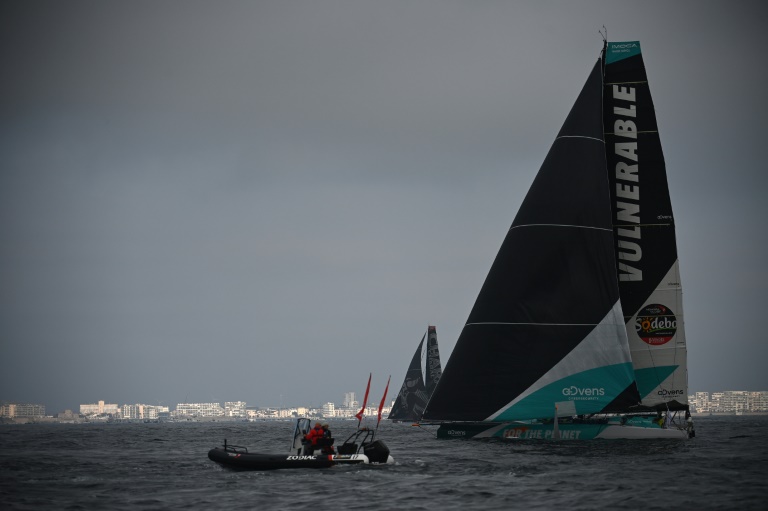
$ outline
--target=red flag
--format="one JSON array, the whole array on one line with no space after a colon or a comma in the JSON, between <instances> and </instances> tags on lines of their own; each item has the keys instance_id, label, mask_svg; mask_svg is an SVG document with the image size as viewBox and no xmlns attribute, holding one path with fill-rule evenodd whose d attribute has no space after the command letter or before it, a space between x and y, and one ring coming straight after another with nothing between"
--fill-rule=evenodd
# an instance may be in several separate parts
<instances>
[{"instance_id":1,"label":"red flag","mask_svg":"<svg viewBox=\"0 0 768 511\"><path fill-rule=\"evenodd\" d=\"M371 380L371 374L369 374L369 378L364 398L363 404L361 410L354 416L359 419L358 420L358 427L359 427L363 417L365 408L367 404L367 401L369 393Z\"/></svg>"},{"instance_id":2,"label":"red flag","mask_svg":"<svg viewBox=\"0 0 768 511\"><path fill-rule=\"evenodd\" d=\"M391 378L391 374L388 379L387 386L386 384L384 395L379 406L378 410L377 429L382 415L382 411L385 401L388 390L388 388Z\"/></svg>"}]
</instances>

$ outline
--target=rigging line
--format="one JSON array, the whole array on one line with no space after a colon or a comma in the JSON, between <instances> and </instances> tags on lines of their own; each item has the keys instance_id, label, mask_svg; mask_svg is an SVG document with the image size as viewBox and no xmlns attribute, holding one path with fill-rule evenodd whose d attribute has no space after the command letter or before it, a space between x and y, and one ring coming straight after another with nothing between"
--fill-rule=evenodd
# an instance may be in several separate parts
<instances>
[{"instance_id":1,"label":"rigging line","mask_svg":"<svg viewBox=\"0 0 768 511\"><path fill-rule=\"evenodd\" d=\"M561 227L578 228L599 230L608 232L612 232L612 229L600 227L588 226L575 225L563 224L523 224L519 225L514 225L508 230L524 227Z\"/></svg>"},{"instance_id":2,"label":"rigging line","mask_svg":"<svg viewBox=\"0 0 768 511\"><path fill-rule=\"evenodd\" d=\"M422 427L423 426L419 423L414 423L413 422L412 427L416 427L422 430L426 433L432 435L434 435L435 438L437 438L437 434L435 431L434 433Z\"/></svg>"},{"instance_id":3,"label":"rigging line","mask_svg":"<svg viewBox=\"0 0 768 511\"><path fill-rule=\"evenodd\" d=\"M562 138L580 138L592 140L597 141L604 144L604 140L597 138L588 136L574 135L561 135L563 136L559 136L554 140L558 140Z\"/></svg>"}]
</instances>

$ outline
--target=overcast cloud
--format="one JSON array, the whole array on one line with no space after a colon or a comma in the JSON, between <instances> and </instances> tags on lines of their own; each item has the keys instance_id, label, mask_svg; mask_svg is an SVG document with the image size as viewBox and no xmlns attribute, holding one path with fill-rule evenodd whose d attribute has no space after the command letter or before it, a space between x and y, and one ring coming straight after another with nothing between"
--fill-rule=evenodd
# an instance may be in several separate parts
<instances>
[{"instance_id":1,"label":"overcast cloud","mask_svg":"<svg viewBox=\"0 0 768 511\"><path fill-rule=\"evenodd\" d=\"M362 392L370 371L377 400L390 373L396 390L427 324L435 324L445 363L515 213L602 47L598 29L607 25L610 40L641 40L668 169L683 282L691 391L768 390L764 326L768 251L765 148L766 66L763 41L768 25L765 2L661 1L336 1L169 1L4 1L0 11L0 399L45 403L51 413L101 399L118 404L245 400L250 405L318 405L342 400L343 391Z\"/></svg>"}]
</instances>

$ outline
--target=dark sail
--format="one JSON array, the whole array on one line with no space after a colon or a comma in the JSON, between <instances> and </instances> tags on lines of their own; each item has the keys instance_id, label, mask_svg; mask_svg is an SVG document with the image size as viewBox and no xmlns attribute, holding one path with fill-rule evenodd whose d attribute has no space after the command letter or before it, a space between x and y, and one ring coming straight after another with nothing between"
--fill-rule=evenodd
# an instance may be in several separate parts
<instances>
[{"instance_id":1,"label":"dark sail","mask_svg":"<svg viewBox=\"0 0 768 511\"><path fill-rule=\"evenodd\" d=\"M441 377L442 371L436 334L436 326L429 326L427 340L426 363L425 371L426 389L427 395L431 396Z\"/></svg>"},{"instance_id":2,"label":"dark sail","mask_svg":"<svg viewBox=\"0 0 768 511\"><path fill-rule=\"evenodd\" d=\"M687 408L687 378L685 337L683 329L682 293L679 274L674 222L664 160L654 108L639 42L608 43L605 54L604 105L603 109L608 170L615 237L615 248L621 305L624 313L635 373L643 405L674 409Z\"/></svg>"},{"instance_id":3,"label":"dark sail","mask_svg":"<svg viewBox=\"0 0 768 511\"><path fill-rule=\"evenodd\" d=\"M568 401L581 413L596 411L626 391L632 383L631 366L619 306L602 121L602 65L596 63L584 87L544 161L500 249L424 415L425 420L482 421L552 416L555 402L568 400L566 392L587 392L594 401ZM585 360L571 360L583 354Z\"/></svg>"},{"instance_id":4,"label":"dark sail","mask_svg":"<svg viewBox=\"0 0 768 511\"><path fill-rule=\"evenodd\" d=\"M408 369L402 386L388 417L390 420L413 421L420 420L427 403L428 397L421 367L421 357L424 341L426 337L426 332L414 354Z\"/></svg>"}]
</instances>

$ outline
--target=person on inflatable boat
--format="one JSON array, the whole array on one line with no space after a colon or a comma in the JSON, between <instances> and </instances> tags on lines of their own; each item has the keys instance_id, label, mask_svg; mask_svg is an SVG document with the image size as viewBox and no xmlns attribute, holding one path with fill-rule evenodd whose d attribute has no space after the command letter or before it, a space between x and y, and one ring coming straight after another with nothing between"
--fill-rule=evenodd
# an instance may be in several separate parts
<instances>
[{"instance_id":1,"label":"person on inflatable boat","mask_svg":"<svg viewBox=\"0 0 768 511\"><path fill-rule=\"evenodd\" d=\"M304 437L305 440L304 445L304 455L313 455L315 448L319 447L319 442L324 436L324 432L322 426L320 422L316 422L313 429L310 430Z\"/></svg>"}]
</instances>

